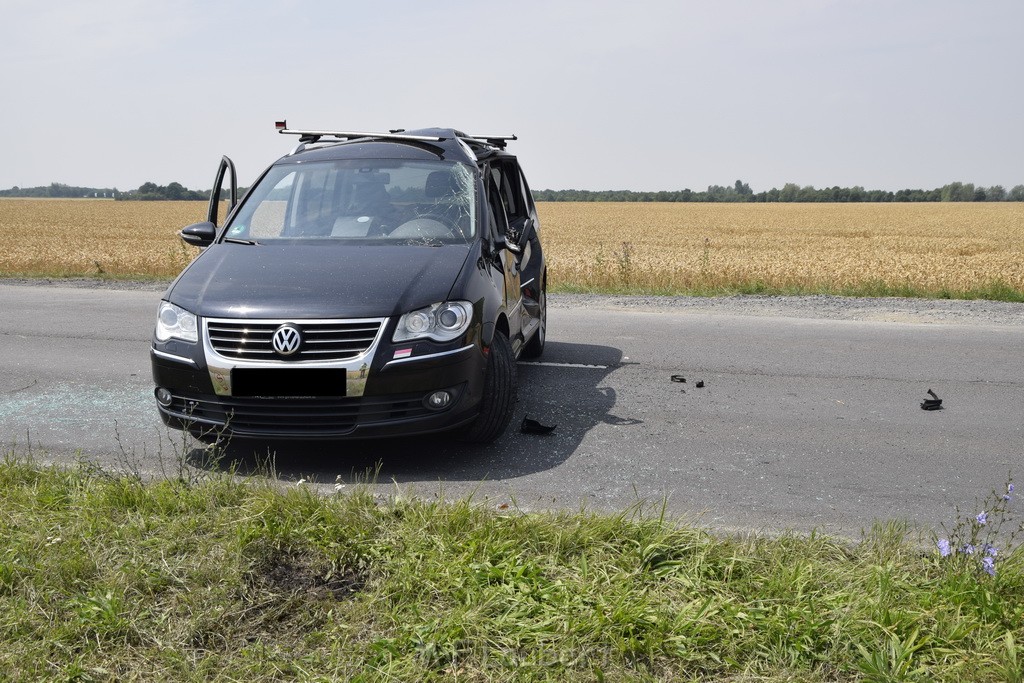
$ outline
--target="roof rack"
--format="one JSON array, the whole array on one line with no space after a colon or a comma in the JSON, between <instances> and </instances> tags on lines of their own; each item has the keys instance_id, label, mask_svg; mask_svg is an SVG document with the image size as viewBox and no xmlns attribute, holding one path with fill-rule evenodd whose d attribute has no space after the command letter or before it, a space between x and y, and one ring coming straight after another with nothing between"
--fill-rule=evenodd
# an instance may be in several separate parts
<instances>
[{"instance_id":1,"label":"roof rack","mask_svg":"<svg viewBox=\"0 0 1024 683\"><path fill-rule=\"evenodd\" d=\"M507 135L473 135L465 136L470 139L478 141L483 141L500 149L505 149L508 141L514 141L518 140L517 136L513 134Z\"/></svg>"},{"instance_id":2,"label":"roof rack","mask_svg":"<svg viewBox=\"0 0 1024 683\"><path fill-rule=\"evenodd\" d=\"M367 138L389 140L423 142L439 142L449 139L449 137L407 134L403 129L394 129L386 133L372 132L298 130L288 128L286 120L275 122L275 126L279 133L283 134L300 135L300 143L318 143L322 137L329 137L339 141L346 141ZM508 141L513 141L519 139L514 135L468 135L454 130L455 138L471 142L483 142L499 149L505 149Z\"/></svg>"},{"instance_id":3,"label":"roof rack","mask_svg":"<svg viewBox=\"0 0 1024 683\"><path fill-rule=\"evenodd\" d=\"M321 131L288 129L286 121L276 121L275 126L279 133L284 134L300 135L300 142L317 142L322 137L331 137L340 140L348 140L364 138L377 138L427 142L436 142L445 140L445 137L410 135L388 132L390 133L340 131Z\"/></svg>"}]
</instances>

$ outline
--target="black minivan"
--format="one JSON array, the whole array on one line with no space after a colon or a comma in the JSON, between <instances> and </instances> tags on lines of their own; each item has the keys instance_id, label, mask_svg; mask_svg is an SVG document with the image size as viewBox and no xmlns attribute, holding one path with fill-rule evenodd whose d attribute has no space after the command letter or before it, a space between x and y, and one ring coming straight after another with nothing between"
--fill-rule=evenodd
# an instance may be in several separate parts
<instances>
[{"instance_id":1,"label":"black minivan","mask_svg":"<svg viewBox=\"0 0 1024 683\"><path fill-rule=\"evenodd\" d=\"M505 149L514 136L473 136L449 129L365 133L293 130L278 122L280 133L300 135L298 147L269 167L237 203L234 165L225 157L217 173L207 221L181 230L184 241L205 248L168 288L159 306L151 353L156 400L164 423L211 441L226 436L334 439L398 436L452 430L462 439L485 444L503 434L516 404L516 359L541 355L546 335L546 271L535 204L516 158ZM222 225L216 224L223 200L229 207Z\"/></svg>"}]
</instances>

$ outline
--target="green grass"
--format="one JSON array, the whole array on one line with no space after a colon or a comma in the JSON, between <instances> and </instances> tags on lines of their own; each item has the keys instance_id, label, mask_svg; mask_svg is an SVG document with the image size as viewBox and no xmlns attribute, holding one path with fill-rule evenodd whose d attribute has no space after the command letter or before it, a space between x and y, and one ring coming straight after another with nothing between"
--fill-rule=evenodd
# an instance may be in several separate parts
<instances>
[{"instance_id":1,"label":"green grass","mask_svg":"<svg viewBox=\"0 0 1024 683\"><path fill-rule=\"evenodd\" d=\"M636 507L613 517L585 512L533 514L484 507L467 500L440 502L375 498L369 488L324 497L305 485L213 475L146 482L84 466L64 470L9 457L0 469L0 679L20 681L291 680L428 681L432 680L1021 681L1024 658L1024 551L1001 555L995 578L922 547L899 523L877 526L858 543L811 536L724 538L662 518L660 509Z\"/></svg>"},{"instance_id":2,"label":"green grass","mask_svg":"<svg viewBox=\"0 0 1024 683\"><path fill-rule=\"evenodd\" d=\"M893 283L882 281L869 282L859 286L789 286L785 287L771 286L761 281L752 281L703 286L679 287L665 287L631 286L620 284L603 287L587 287L570 283L552 284L551 291L557 293L662 296L706 296L761 295L798 296L827 295L854 297L892 297L930 299L985 300L1021 303L1024 299L1024 291L999 281L984 284L968 289L957 289L945 288L937 290L926 288L909 283Z\"/></svg>"}]
</instances>

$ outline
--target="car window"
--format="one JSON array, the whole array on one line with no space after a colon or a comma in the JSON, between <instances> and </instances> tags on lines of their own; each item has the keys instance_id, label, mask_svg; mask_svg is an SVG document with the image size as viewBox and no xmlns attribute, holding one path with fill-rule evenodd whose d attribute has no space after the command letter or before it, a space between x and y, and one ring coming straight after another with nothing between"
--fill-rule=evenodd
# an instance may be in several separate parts
<instances>
[{"instance_id":1,"label":"car window","mask_svg":"<svg viewBox=\"0 0 1024 683\"><path fill-rule=\"evenodd\" d=\"M476 230L475 184L473 171L462 163L397 160L339 160L335 161L295 164L286 163L273 167L249 193L245 201L225 229L225 238L238 241L272 242L276 240L325 240L333 244L352 243L435 243L464 242L474 237Z\"/></svg>"},{"instance_id":2,"label":"car window","mask_svg":"<svg viewBox=\"0 0 1024 683\"><path fill-rule=\"evenodd\" d=\"M496 236L501 235L506 235L509 227L507 212L504 205L504 201L501 195L500 184L500 176L496 176L492 168L491 180L487 185L487 196L489 207L490 222L489 224L492 234Z\"/></svg>"},{"instance_id":3,"label":"car window","mask_svg":"<svg viewBox=\"0 0 1024 683\"><path fill-rule=\"evenodd\" d=\"M494 166L491 170L493 180L497 188L506 213L510 219L514 218L518 212L518 203L515 194L512 190L510 182L510 177L505 168L498 166Z\"/></svg>"},{"instance_id":4,"label":"car window","mask_svg":"<svg viewBox=\"0 0 1024 683\"><path fill-rule=\"evenodd\" d=\"M502 161L492 166L492 176L498 188L504 208L508 218L508 223L512 229L520 229L530 216L530 205L526 200L526 192L522 180L522 176L516 164L509 161Z\"/></svg>"},{"instance_id":5,"label":"car window","mask_svg":"<svg viewBox=\"0 0 1024 683\"><path fill-rule=\"evenodd\" d=\"M532 214L535 210L535 206L532 195L525 177L520 167L518 174L524 205L524 209L527 214Z\"/></svg>"}]
</instances>

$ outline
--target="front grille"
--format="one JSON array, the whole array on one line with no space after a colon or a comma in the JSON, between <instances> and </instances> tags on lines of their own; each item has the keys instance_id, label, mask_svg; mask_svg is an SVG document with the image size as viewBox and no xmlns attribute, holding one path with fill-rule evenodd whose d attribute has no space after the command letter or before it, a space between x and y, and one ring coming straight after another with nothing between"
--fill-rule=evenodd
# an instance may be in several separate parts
<instances>
[{"instance_id":1,"label":"front grille","mask_svg":"<svg viewBox=\"0 0 1024 683\"><path fill-rule=\"evenodd\" d=\"M226 427L228 431L244 434L263 435L306 435L337 436L349 433L358 425L370 425L416 418L436 414L423 406L423 393L418 394L328 399L271 399L174 395L171 403L165 410L174 417L219 429Z\"/></svg>"},{"instance_id":2,"label":"front grille","mask_svg":"<svg viewBox=\"0 0 1024 683\"><path fill-rule=\"evenodd\" d=\"M282 356L276 353L272 345L272 335L283 323L276 321L256 321L212 319L206 321L206 330L210 344L217 353L226 358L252 360L326 361L351 359L360 356L371 347L383 324L383 319L304 321L293 322L288 324L300 328L303 340L298 352L288 356Z\"/></svg>"}]
</instances>

